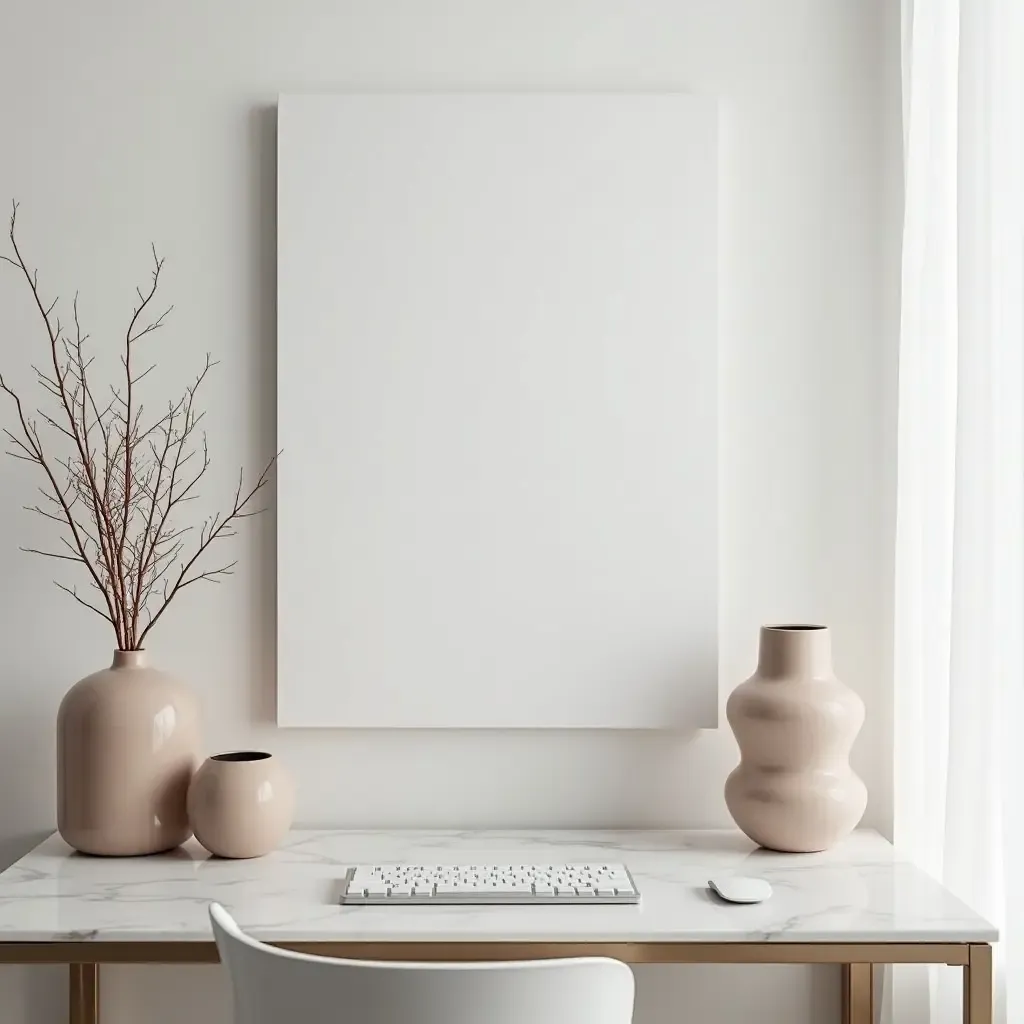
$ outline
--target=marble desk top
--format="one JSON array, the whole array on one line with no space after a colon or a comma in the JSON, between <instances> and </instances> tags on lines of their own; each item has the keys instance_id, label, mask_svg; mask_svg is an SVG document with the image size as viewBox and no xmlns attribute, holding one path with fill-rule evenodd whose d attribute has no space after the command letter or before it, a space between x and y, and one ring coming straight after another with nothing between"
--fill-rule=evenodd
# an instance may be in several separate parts
<instances>
[{"instance_id":1,"label":"marble desk top","mask_svg":"<svg viewBox=\"0 0 1024 1024\"><path fill-rule=\"evenodd\" d=\"M996 930L924 872L901 859L888 842L874 832L860 830L827 854L790 855L758 850L741 833L728 831L296 831L271 855L255 861L211 859L194 840L172 853L142 858L107 859L76 855L55 834L0 875L0 941L210 941L207 904L216 900L228 907L246 931L265 941L640 942L985 942L997 939ZM581 861L626 862L643 896L640 906L548 907L342 907L338 901L347 867L354 864L395 861L419 863L551 863ZM705 889L710 876L732 874L762 876L772 883L774 895L763 904L739 906L722 903Z\"/></svg>"}]
</instances>

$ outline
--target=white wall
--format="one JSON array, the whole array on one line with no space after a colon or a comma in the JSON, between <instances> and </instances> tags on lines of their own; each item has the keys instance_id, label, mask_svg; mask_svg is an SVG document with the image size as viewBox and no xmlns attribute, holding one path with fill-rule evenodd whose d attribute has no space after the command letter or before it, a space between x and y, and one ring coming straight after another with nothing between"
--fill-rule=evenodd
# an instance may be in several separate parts
<instances>
[{"instance_id":1,"label":"white wall","mask_svg":"<svg viewBox=\"0 0 1024 1024\"><path fill-rule=\"evenodd\" d=\"M872 794L867 823L887 826L890 806L885 613L888 607L887 515L893 294L882 273L892 271L898 158L895 6L882 0L292 0L179 0L169 3L36 1L7 7L0 43L0 196L21 200L21 239L49 284L66 296L81 288L85 315L96 339L116 338L153 239L168 258L165 294L177 307L164 334L154 397L184 381L208 348L223 362L207 390L215 471L206 498L224 497L239 459L253 466L273 448L275 96L280 91L356 88L685 88L722 98L721 627L723 693L750 670L760 621L807 617L835 625L837 670L864 695L869 713L855 758ZM237 541L244 567L229 583L186 595L154 639L153 657L192 681L205 700L208 746L260 745L279 752L298 776L300 823L347 825L727 825L720 788L736 754L727 730L693 736L278 731L273 719L273 518L269 514ZM46 536L19 508L32 497L25 466L0 461L0 650L0 854L7 863L53 825L53 716L64 688L108 658L112 644L98 622L50 587L51 566L17 552L17 545ZM681 1004L710 1019L808 1020L837 993L834 972L784 968L749 969L750 985L714 987L729 968L642 971L639 1024L676 1020ZM123 968L104 972L107 1021L223 1020L224 991L213 968ZM63 1020L59 970L0 968L0 1017L9 1022ZM43 343L18 281L0 273L0 366L18 377Z\"/></svg>"}]
</instances>

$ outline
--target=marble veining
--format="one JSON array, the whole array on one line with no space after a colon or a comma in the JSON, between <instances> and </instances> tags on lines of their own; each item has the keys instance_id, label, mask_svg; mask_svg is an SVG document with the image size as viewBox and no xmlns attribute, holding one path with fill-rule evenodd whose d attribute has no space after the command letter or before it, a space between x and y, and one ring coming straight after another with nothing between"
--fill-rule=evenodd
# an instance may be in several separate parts
<instances>
[{"instance_id":1,"label":"marble veining","mask_svg":"<svg viewBox=\"0 0 1024 1024\"><path fill-rule=\"evenodd\" d=\"M876 832L858 831L833 850L822 854L780 854L757 849L741 833L729 831L373 831L301 830L291 832L278 851L260 860L236 861L213 859L193 840L171 853L139 858L97 858L76 854L55 834L0 875L0 941L204 941L210 938L206 907L214 899L226 905L248 932L267 941L469 941L858 942L993 941L997 930L921 870L904 860ZM357 863L403 861L418 863L553 863L588 859L626 862L643 896L639 907L341 907L338 898L346 868ZM706 891L707 878L732 873L768 878L775 892L765 904L728 906Z\"/></svg>"}]
</instances>

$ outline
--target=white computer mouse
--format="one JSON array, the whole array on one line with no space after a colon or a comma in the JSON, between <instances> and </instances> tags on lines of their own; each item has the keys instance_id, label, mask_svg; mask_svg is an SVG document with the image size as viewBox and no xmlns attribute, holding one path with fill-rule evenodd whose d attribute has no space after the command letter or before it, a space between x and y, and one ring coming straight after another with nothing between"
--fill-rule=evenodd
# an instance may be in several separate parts
<instances>
[{"instance_id":1,"label":"white computer mouse","mask_svg":"<svg viewBox=\"0 0 1024 1024\"><path fill-rule=\"evenodd\" d=\"M724 900L734 903L758 903L767 900L772 894L772 887L766 880L752 877L719 877L708 881L708 887Z\"/></svg>"}]
</instances>

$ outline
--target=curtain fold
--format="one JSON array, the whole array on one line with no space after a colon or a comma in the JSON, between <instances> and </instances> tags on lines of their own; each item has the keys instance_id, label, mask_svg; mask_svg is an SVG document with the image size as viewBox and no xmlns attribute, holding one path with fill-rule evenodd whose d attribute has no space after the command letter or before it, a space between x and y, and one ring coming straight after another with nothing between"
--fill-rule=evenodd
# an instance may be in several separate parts
<instances>
[{"instance_id":1,"label":"curtain fold","mask_svg":"<svg viewBox=\"0 0 1024 1024\"><path fill-rule=\"evenodd\" d=\"M1024 901L1016 873L1024 870L1024 487L1024 77L1024 0L903 0L902 39L905 192L898 397L894 633L894 839L898 847L1000 927L1004 937L997 950L998 1021L1024 1024ZM894 971L893 1014L899 1024L960 1022L959 974L949 969Z\"/></svg>"}]
</instances>

